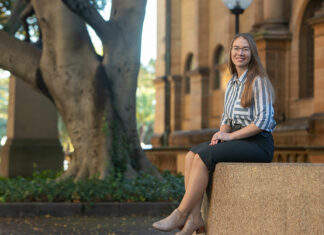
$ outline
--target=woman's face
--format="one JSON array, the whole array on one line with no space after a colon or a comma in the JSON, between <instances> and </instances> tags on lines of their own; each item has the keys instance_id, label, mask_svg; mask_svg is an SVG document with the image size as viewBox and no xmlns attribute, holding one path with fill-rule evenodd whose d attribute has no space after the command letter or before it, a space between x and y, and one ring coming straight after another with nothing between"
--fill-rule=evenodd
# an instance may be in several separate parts
<instances>
[{"instance_id":1,"label":"woman's face","mask_svg":"<svg viewBox=\"0 0 324 235\"><path fill-rule=\"evenodd\" d=\"M251 50L248 41L242 37L237 37L239 38L235 39L232 45L231 52L231 59L237 69L241 70L245 69L244 70L248 68L248 65L251 59Z\"/></svg>"}]
</instances>

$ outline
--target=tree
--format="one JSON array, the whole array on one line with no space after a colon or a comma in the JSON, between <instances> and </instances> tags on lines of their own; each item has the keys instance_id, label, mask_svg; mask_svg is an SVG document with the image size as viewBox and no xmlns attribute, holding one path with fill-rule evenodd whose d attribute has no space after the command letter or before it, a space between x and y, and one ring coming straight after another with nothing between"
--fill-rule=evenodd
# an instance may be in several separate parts
<instances>
[{"instance_id":1,"label":"tree","mask_svg":"<svg viewBox=\"0 0 324 235\"><path fill-rule=\"evenodd\" d=\"M13 15L17 15L15 19L10 18L4 28L8 31L0 30L0 67L9 71L49 98L54 103L66 126L74 149L74 154L68 170L64 175L73 177L77 179L90 177L97 174L102 178L113 172L120 171L128 178L136 176L136 172L142 170L159 177L159 173L146 157L141 147L136 129L136 94L137 78L140 62L140 51L142 27L145 12L146 0L112 0L111 15L109 21L104 20L93 5L90 0L53 0L49 1L41 0L15 0L11 6ZM35 12L41 41L37 43L38 47L28 41L22 41L12 36L19 28L17 24L19 16L30 15ZM85 24L91 25L103 43L103 57L96 55ZM25 35L29 29L25 27Z\"/></svg>"}]
</instances>

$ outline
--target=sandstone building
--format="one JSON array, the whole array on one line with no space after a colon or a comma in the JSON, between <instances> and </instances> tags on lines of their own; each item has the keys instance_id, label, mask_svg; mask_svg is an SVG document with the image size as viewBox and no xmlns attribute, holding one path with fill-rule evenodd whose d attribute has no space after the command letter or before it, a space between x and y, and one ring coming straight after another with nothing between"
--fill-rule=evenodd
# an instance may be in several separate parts
<instances>
[{"instance_id":1,"label":"sandstone building","mask_svg":"<svg viewBox=\"0 0 324 235\"><path fill-rule=\"evenodd\" d=\"M223 107L223 98L227 82L231 78L227 67L229 46L231 40L235 33L235 18L221 0L158 0L158 42L155 85L156 91L156 114L154 130L155 134L152 140L152 144L155 148L166 146L163 150L176 156L183 154L188 147L209 139L219 125ZM324 162L324 0L254 0L240 17L240 32L251 32L255 38L261 59L274 86L276 94L275 111L278 125L274 133L276 149L274 161L293 162ZM149 158L154 160L154 151L148 152Z\"/></svg>"}]
</instances>

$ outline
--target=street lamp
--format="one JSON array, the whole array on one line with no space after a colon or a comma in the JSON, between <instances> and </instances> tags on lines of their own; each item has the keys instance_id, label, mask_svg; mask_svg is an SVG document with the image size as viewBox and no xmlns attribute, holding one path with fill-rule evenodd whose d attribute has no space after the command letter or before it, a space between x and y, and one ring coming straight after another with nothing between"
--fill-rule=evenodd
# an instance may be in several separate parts
<instances>
[{"instance_id":1,"label":"street lamp","mask_svg":"<svg viewBox=\"0 0 324 235\"><path fill-rule=\"evenodd\" d=\"M243 13L246 8L251 4L253 0L222 0L229 10L234 14L235 14L235 32L236 34L239 33L239 15Z\"/></svg>"}]
</instances>

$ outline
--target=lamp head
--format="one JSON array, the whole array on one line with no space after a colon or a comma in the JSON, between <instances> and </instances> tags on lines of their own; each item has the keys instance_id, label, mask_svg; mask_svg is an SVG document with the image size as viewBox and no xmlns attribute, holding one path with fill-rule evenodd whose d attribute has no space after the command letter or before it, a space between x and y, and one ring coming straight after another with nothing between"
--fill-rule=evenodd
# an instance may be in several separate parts
<instances>
[{"instance_id":1,"label":"lamp head","mask_svg":"<svg viewBox=\"0 0 324 235\"><path fill-rule=\"evenodd\" d=\"M251 4L253 0L222 0L227 7L231 12L235 14L239 14L243 13L244 10Z\"/></svg>"}]
</instances>

